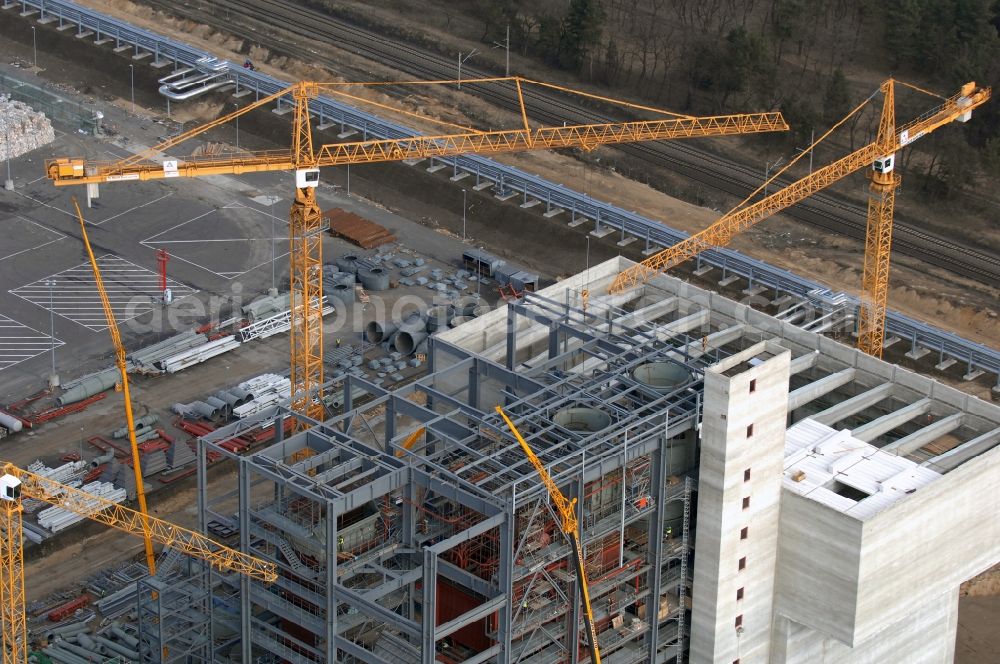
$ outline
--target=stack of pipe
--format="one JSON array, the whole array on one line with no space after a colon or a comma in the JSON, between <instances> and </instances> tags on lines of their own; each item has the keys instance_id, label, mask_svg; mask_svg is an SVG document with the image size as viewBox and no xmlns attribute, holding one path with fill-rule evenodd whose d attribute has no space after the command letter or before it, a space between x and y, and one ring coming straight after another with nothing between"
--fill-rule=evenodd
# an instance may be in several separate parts
<instances>
[{"instance_id":1,"label":"stack of pipe","mask_svg":"<svg viewBox=\"0 0 1000 664\"><path fill-rule=\"evenodd\" d=\"M55 468L51 468L39 461L35 461L28 465L27 470L33 473L63 484L69 484L84 474L88 470L88 465L86 461L81 460L69 462Z\"/></svg>"},{"instance_id":2,"label":"stack of pipe","mask_svg":"<svg viewBox=\"0 0 1000 664\"><path fill-rule=\"evenodd\" d=\"M199 346L184 350L174 355L162 358L155 363L156 367L168 373L174 373L188 367L205 361L210 358L238 347L241 342L234 336L226 336L216 340L208 342Z\"/></svg>"},{"instance_id":3,"label":"stack of pipe","mask_svg":"<svg viewBox=\"0 0 1000 664\"><path fill-rule=\"evenodd\" d=\"M290 294L286 293L281 295L261 297L242 307L243 313L251 322L266 318L290 308Z\"/></svg>"},{"instance_id":4,"label":"stack of pipe","mask_svg":"<svg viewBox=\"0 0 1000 664\"><path fill-rule=\"evenodd\" d=\"M38 524L54 533L64 529L75 523L84 519L85 517L75 512L58 507L51 507L41 511L38 515ZM126 500L126 491L115 487L113 484L101 482L93 482L81 487L82 491L116 503L120 503ZM101 504L97 501L89 501L83 507L91 507L96 510Z\"/></svg>"},{"instance_id":5,"label":"stack of pipe","mask_svg":"<svg viewBox=\"0 0 1000 664\"><path fill-rule=\"evenodd\" d=\"M268 407L289 399L291 395L291 384L288 378L271 374L267 374L241 384L240 387L252 393L253 398L233 409L232 413L234 417L242 419L259 412Z\"/></svg>"},{"instance_id":6,"label":"stack of pipe","mask_svg":"<svg viewBox=\"0 0 1000 664\"><path fill-rule=\"evenodd\" d=\"M150 427L158 422L158 416L155 414L150 414L134 420L134 425L136 434L144 433L150 429ZM127 426L115 430L112 434L113 439L121 439L128 436L128 429Z\"/></svg>"},{"instance_id":7,"label":"stack of pipe","mask_svg":"<svg viewBox=\"0 0 1000 664\"><path fill-rule=\"evenodd\" d=\"M156 367L156 363L166 357L172 356L189 349L205 344L208 340L207 335L197 333L193 330L189 330L131 353L129 357L135 367L144 372L151 371L162 372Z\"/></svg>"},{"instance_id":8,"label":"stack of pipe","mask_svg":"<svg viewBox=\"0 0 1000 664\"><path fill-rule=\"evenodd\" d=\"M89 397L114 387L120 377L118 369L113 367L90 376L83 380L78 382L69 389L65 390L63 394L57 398L57 404L63 406L81 401Z\"/></svg>"},{"instance_id":9,"label":"stack of pipe","mask_svg":"<svg viewBox=\"0 0 1000 664\"><path fill-rule=\"evenodd\" d=\"M139 641L117 625L113 624L92 636L84 624L83 629L75 629L53 635L43 652L57 662L70 664L113 661L140 662Z\"/></svg>"}]
</instances>

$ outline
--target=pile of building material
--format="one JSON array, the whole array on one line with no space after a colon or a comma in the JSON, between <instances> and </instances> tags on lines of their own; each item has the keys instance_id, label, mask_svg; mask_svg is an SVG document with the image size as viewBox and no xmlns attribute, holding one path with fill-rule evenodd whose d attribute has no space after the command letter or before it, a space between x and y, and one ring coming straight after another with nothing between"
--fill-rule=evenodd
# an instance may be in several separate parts
<instances>
[{"instance_id":1,"label":"pile of building material","mask_svg":"<svg viewBox=\"0 0 1000 664\"><path fill-rule=\"evenodd\" d=\"M167 373L175 373L183 369L205 361L211 358L238 347L240 343L236 336L230 335L190 348L181 351L173 355L159 359L155 363L156 367Z\"/></svg>"},{"instance_id":2,"label":"pile of building material","mask_svg":"<svg viewBox=\"0 0 1000 664\"><path fill-rule=\"evenodd\" d=\"M38 524L54 533L64 529L85 518L81 514L58 507L50 507L38 513ZM106 482L93 482L82 486L82 491L111 502L120 503L126 501L126 491ZM100 509L101 501L93 500L83 507L95 509Z\"/></svg>"},{"instance_id":3,"label":"pile of building material","mask_svg":"<svg viewBox=\"0 0 1000 664\"><path fill-rule=\"evenodd\" d=\"M156 363L166 358L175 356L184 351L208 343L208 337L204 334L199 333L194 330L189 330L131 353L129 358L133 366L129 369L142 373L152 373L157 374L162 373L161 369L157 368Z\"/></svg>"},{"instance_id":4,"label":"pile of building material","mask_svg":"<svg viewBox=\"0 0 1000 664\"><path fill-rule=\"evenodd\" d=\"M52 661L65 662L127 661L136 662L140 660L139 640L134 632L132 633L115 624L106 627L94 634L84 622L78 620L72 624L65 626L52 635L43 651Z\"/></svg>"},{"instance_id":5,"label":"pile of building material","mask_svg":"<svg viewBox=\"0 0 1000 664\"><path fill-rule=\"evenodd\" d=\"M253 397L241 405L232 409L232 416L242 419L257 413L268 407L287 401L291 395L291 386L289 378L272 374L264 374L239 384L239 388L250 393Z\"/></svg>"},{"instance_id":6,"label":"pile of building material","mask_svg":"<svg viewBox=\"0 0 1000 664\"><path fill-rule=\"evenodd\" d=\"M336 237L340 237L364 249L368 249L395 242L396 238L388 229L355 214L341 209L335 209L324 212L324 219L329 226L330 233Z\"/></svg>"},{"instance_id":7,"label":"pile of building material","mask_svg":"<svg viewBox=\"0 0 1000 664\"><path fill-rule=\"evenodd\" d=\"M17 157L46 145L54 140L54 132L51 124L46 116L21 102L12 100L5 96L0 96L0 160Z\"/></svg>"}]
</instances>

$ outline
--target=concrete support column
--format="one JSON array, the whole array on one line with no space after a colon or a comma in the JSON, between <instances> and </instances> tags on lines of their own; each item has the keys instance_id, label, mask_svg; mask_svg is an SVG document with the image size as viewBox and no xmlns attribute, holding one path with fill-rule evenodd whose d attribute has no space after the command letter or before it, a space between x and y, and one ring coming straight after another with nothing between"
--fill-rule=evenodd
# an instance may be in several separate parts
<instances>
[{"instance_id":1,"label":"concrete support column","mask_svg":"<svg viewBox=\"0 0 1000 664\"><path fill-rule=\"evenodd\" d=\"M768 661L777 551L778 523L788 399L790 352L774 342L765 340L706 369L698 500L697 558L694 573L689 661L694 664Z\"/></svg>"}]
</instances>

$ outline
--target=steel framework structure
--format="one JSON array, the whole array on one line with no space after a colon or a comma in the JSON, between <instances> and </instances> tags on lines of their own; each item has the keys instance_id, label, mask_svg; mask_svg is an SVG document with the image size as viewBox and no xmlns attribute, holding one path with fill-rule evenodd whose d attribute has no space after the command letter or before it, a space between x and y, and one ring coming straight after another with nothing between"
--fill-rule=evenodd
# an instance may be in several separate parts
<instances>
[{"instance_id":1,"label":"steel framework structure","mask_svg":"<svg viewBox=\"0 0 1000 664\"><path fill-rule=\"evenodd\" d=\"M436 338L431 346L429 375L393 392L351 375L342 383L344 414L247 457L236 458L214 443L233 433L223 428L200 440L201 478L211 455L219 454L240 466L237 490L211 490L203 480L198 484L202 527L214 521L239 528L243 549L276 563L280 580L270 586L232 577L216 587L215 617L236 634L218 652L240 649L243 662L264 656L315 662L431 662L461 651L466 662L587 662L580 638L583 625L570 547L559 534L559 518L537 473L492 407L502 403L562 491L576 502L601 651L616 662L671 661L682 653L690 535L679 519L672 533L664 524L691 510L691 483L667 481L693 467L694 426L699 417L701 369L719 358L718 344L705 345L698 330L705 318L658 301L647 316L594 300L586 310L528 293L523 301L508 305L508 358L502 364ZM660 392L632 376L635 368L651 362L668 362L686 376L674 389ZM610 425L596 432L574 429L558 414L582 406L606 412ZM543 356L529 370L520 363L525 354ZM274 410L257 416L262 423L277 416Z\"/></svg>"}]
</instances>

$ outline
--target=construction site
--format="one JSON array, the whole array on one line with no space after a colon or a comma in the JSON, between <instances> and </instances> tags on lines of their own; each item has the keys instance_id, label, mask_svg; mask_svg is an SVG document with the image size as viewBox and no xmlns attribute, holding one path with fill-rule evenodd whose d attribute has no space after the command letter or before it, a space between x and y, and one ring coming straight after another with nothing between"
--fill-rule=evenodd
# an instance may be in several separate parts
<instances>
[{"instance_id":1,"label":"construction site","mask_svg":"<svg viewBox=\"0 0 1000 664\"><path fill-rule=\"evenodd\" d=\"M528 77L470 73L460 52L457 75L350 82L322 66L296 79L252 53L204 48L203 34L131 9L59 0L5 0L0 8L0 164L6 167L0 213L0 611L3 664L96 662L430 664L974 663L1000 659L995 629L1000 603L970 604L971 590L994 584L1000 557L1000 370L995 324L974 327L895 309L889 277L921 260L928 278L953 269L949 285L996 306L998 256L929 240L923 249L908 225L894 247L894 206L907 147L926 136L975 121L992 90L971 81L928 100L920 87L889 77L841 121L750 186L728 213L676 201L668 211L601 200L600 192L624 187L616 173L553 180L514 158L544 152L552 169L610 152L733 139L747 148L790 129L778 110L691 116ZM779 266L728 245L773 217L864 173L856 283L839 290L827 278ZM869 114L870 136L830 162L813 162L812 149L861 111ZM512 104L506 126L474 127L457 107L465 94ZM293 3L260 2L260 17L276 21ZM576 104L614 117L546 116Z\"/></svg>"}]
</instances>

